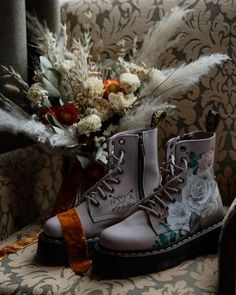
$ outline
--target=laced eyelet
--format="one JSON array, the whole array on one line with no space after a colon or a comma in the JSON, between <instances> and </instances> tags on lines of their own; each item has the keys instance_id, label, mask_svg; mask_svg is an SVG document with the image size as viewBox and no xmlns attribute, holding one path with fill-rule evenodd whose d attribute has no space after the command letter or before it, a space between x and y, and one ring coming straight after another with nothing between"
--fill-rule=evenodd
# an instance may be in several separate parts
<instances>
[{"instance_id":1,"label":"laced eyelet","mask_svg":"<svg viewBox=\"0 0 236 295\"><path fill-rule=\"evenodd\" d=\"M114 188L111 188L110 193L112 193L116 190Z\"/></svg>"},{"instance_id":2,"label":"laced eyelet","mask_svg":"<svg viewBox=\"0 0 236 295\"><path fill-rule=\"evenodd\" d=\"M119 171L118 169L118 174L123 174L123 170L121 168Z\"/></svg>"},{"instance_id":3,"label":"laced eyelet","mask_svg":"<svg viewBox=\"0 0 236 295\"><path fill-rule=\"evenodd\" d=\"M122 165L125 163L124 158L121 162L121 166Z\"/></svg>"},{"instance_id":4,"label":"laced eyelet","mask_svg":"<svg viewBox=\"0 0 236 295\"><path fill-rule=\"evenodd\" d=\"M180 183L180 184L184 183L184 178L180 177L179 179L178 177L178 183Z\"/></svg>"},{"instance_id":5,"label":"laced eyelet","mask_svg":"<svg viewBox=\"0 0 236 295\"><path fill-rule=\"evenodd\" d=\"M100 203L98 201L93 203L96 208L100 207Z\"/></svg>"},{"instance_id":6,"label":"laced eyelet","mask_svg":"<svg viewBox=\"0 0 236 295\"><path fill-rule=\"evenodd\" d=\"M106 196L100 197L103 198L101 199L105 201L105 199L106 201L108 197Z\"/></svg>"},{"instance_id":7,"label":"laced eyelet","mask_svg":"<svg viewBox=\"0 0 236 295\"><path fill-rule=\"evenodd\" d=\"M116 183L117 185L121 183L121 180L120 179L116 179L115 185Z\"/></svg>"}]
</instances>

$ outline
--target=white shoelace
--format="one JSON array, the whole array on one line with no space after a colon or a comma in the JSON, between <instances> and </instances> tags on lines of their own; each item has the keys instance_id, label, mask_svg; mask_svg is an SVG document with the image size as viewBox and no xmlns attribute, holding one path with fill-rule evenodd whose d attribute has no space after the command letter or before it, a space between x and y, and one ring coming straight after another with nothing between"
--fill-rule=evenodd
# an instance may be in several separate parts
<instances>
[{"instance_id":1,"label":"white shoelace","mask_svg":"<svg viewBox=\"0 0 236 295\"><path fill-rule=\"evenodd\" d=\"M121 151L119 157L118 157L112 152L108 162L108 172L102 179L86 192L85 198L87 198L95 207L99 207L100 206L100 202L96 198L99 194L99 196L102 200L106 200L108 197L107 192L112 193L114 190L112 184L119 184L120 182L121 181L117 178L113 176L119 174L123 172L120 166L122 164L124 157L124 151ZM117 162L116 164L114 163Z\"/></svg>"},{"instance_id":2,"label":"white shoelace","mask_svg":"<svg viewBox=\"0 0 236 295\"><path fill-rule=\"evenodd\" d=\"M160 184L156 191L151 195L145 199L139 204L139 208L143 209L148 212L155 215L156 217L160 217L160 213L153 209L157 204L161 205L162 208L165 209L168 207L167 203L170 202L175 202L175 200L171 194L172 193L178 193L179 189L172 186L171 185L177 181L181 184L184 180L184 176L186 173L188 165L186 159L182 158L183 164L184 162L184 167L181 167L176 164L174 155L171 155L169 161L165 163L165 167L161 169L165 175L165 182L164 184ZM181 171L176 175L175 176L176 171Z\"/></svg>"}]
</instances>

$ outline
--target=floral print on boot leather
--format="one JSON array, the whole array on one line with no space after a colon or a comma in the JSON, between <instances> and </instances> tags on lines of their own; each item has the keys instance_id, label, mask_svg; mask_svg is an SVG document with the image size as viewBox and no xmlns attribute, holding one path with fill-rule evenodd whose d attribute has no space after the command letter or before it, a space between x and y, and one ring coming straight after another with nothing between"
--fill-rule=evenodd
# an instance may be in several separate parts
<instances>
[{"instance_id":1,"label":"floral print on boot leather","mask_svg":"<svg viewBox=\"0 0 236 295\"><path fill-rule=\"evenodd\" d=\"M215 133L204 131L190 133L184 136L171 139L167 145L167 161L162 171L162 184L157 191L146 198L138 205L137 210L123 221L103 231L100 237L100 243L96 248L94 260L94 268L100 273L119 276L136 275L164 269L176 265L186 258L204 251L217 249L218 238L222 222L224 216L222 203L214 173Z\"/></svg>"}]
</instances>

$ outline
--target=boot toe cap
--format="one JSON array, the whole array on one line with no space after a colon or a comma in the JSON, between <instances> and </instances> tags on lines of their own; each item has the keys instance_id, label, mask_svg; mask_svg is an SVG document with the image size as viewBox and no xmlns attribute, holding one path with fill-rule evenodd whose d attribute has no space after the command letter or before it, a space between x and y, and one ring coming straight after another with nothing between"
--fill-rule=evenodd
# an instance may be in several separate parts
<instances>
[{"instance_id":1,"label":"boot toe cap","mask_svg":"<svg viewBox=\"0 0 236 295\"><path fill-rule=\"evenodd\" d=\"M152 248L154 239L155 239L155 235L148 225L144 223L144 224L136 224L131 220L126 220L122 222L107 228L103 230L100 236L100 245L105 248L112 251L122 251L120 252L127 251L144 251Z\"/></svg>"},{"instance_id":2,"label":"boot toe cap","mask_svg":"<svg viewBox=\"0 0 236 295\"><path fill-rule=\"evenodd\" d=\"M62 238L62 232L60 223L57 217L55 216L47 220L44 226L44 233L48 236L49 236L53 238Z\"/></svg>"}]
</instances>

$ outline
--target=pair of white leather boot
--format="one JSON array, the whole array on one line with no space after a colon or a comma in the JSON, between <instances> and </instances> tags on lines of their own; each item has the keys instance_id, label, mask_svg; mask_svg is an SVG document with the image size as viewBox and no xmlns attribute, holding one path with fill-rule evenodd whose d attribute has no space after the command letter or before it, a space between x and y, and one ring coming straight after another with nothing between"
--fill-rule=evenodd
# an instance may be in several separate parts
<instances>
[{"instance_id":1,"label":"pair of white leather boot","mask_svg":"<svg viewBox=\"0 0 236 295\"><path fill-rule=\"evenodd\" d=\"M109 168L107 173L101 180L85 193L76 209L79 216L86 239L90 256L93 260L93 266L96 271L104 275L122 277L142 274L162 270L175 265L187 258L205 251L217 249L217 243L224 215L222 203L215 177L213 168L215 149L215 133L207 131L193 132L167 141L166 160L164 166L159 168L157 146L157 128L143 130L134 130L117 134L109 139ZM63 264L68 262L66 245L58 218L55 216L47 221L44 228L44 232L40 235L38 245L38 254L40 258L49 263Z\"/></svg>"}]
</instances>

